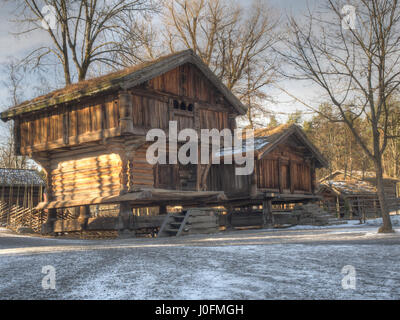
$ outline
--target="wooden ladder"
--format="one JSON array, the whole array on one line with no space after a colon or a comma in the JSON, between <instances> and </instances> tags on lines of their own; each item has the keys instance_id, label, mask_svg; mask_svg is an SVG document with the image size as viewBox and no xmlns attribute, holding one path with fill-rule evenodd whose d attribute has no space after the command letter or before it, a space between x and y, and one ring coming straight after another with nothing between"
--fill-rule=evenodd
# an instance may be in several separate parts
<instances>
[{"instance_id":1,"label":"wooden ladder","mask_svg":"<svg viewBox=\"0 0 400 320\"><path fill-rule=\"evenodd\" d=\"M168 213L162 224L157 236L157 237L161 237L180 236L185 229L188 219L190 215L190 210L186 211L187 210L184 210L179 213L171 214L173 213Z\"/></svg>"}]
</instances>

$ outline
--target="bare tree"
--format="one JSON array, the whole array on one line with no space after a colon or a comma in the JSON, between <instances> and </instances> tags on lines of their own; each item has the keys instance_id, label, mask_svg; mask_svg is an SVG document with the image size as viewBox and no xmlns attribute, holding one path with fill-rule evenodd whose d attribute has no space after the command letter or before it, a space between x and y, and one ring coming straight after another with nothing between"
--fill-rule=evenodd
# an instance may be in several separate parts
<instances>
[{"instance_id":1,"label":"bare tree","mask_svg":"<svg viewBox=\"0 0 400 320\"><path fill-rule=\"evenodd\" d=\"M388 132L390 111L388 101L398 92L400 84L400 29L400 6L398 0L359 0L353 2L354 7L344 7L349 3L342 1L327 0L322 12L309 12L300 23L299 19L291 18L289 23L290 33L286 40L286 45L281 54L291 66L291 71L286 73L294 78L311 81L322 89L335 108L332 114L321 114L331 121L345 123L351 133L364 152L373 162L376 174L377 190L382 212L383 224L378 232L393 232L384 190L382 157L390 139ZM366 138L360 135L354 124L360 118L367 121L371 134Z\"/></svg>"},{"instance_id":2,"label":"bare tree","mask_svg":"<svg viewBox=\"0 0 400 320\"><path fill-rule=\"evenodd\" d=\"M112 57L115 52L122 50L121 41L128 31L124 26L125 20L134 21L139 13L143 13L153 9L154 5L152 0L23 0L19 0L16 22L23 24L26 28L18 34L29 33L38 29L46 30L51 40L51 45L33 49L24 62L34 62L35 66L40 65L47 56L52 55L63 68L65 85L71 84L74 75L76 74L79 81L85 80L90 66L97 63L107 65L114 69L117 65ZM133 38L132 33L128 37Z\"/></svg>"},{"instance_id":3,"label":"bare tree","mask_svg":"<svg viewBox=\"0 0 400 320\"><path fill-rule=\"evenodd\" d=\"M231 90L250 108L245 119L251 127L264 124L256 119L270 113L265 108L265 103L272 99L265 91L269 84L276 80L276 55L272 51L272 47L278 40L276 29L279 21L279 15L264 2L254 1L250 7L246 8L231 0L167 0L158 26L149 24L150 28L139 28L143 37L142 42L148 44L141 46L145 57L154 58L161 55L186 49L192 49L219 78ZM130 63L138 59L138 51L134 47L131 51L131 59L124 55L124 60Z\"/></svg>"},{"instance_id":4,"label":"bare tree","mask_svg":"<svg viewBox=\"0 0 400 320\"><path fill-rule=\"evenodd\" d=\"M24 169L33 167L33 165L26 156L16 156L15 151L14 129L12 123L8 123L5 128L2 128L3 134L1 135L0 146L0 167ZM16 61L11 60L11 61L3 66L3 72L7 75L6 79L2 81L2 85L9 91L9 101L12 105L16 105L23 101L23 89L25 85L24 78L25 80L23 67L19 66Z\"/></svg>"}]
</instances>

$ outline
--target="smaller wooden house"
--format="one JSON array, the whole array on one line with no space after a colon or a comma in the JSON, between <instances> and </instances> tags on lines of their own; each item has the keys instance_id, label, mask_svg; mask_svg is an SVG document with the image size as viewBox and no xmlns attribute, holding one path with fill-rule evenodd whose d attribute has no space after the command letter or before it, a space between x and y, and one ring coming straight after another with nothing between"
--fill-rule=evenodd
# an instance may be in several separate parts
<instances>
[{"instance_id":1,"label":"smaller wooden house","mask_svg":"<svg viewBox=\"0 0 400 320\"><path fill-rule=\"evenodd\" d=\"M43 197L45 185L44 181L37 170L20 169L0 168L0 202L9 206L15 205L27 208L32 208L38 205L39 202L43 201Z\"/></svg>"},{"instance_id":2,"label":"smaller wooden house","mask_svg":"<svg viewBox=\"0 0 400 320\"><path fill-rule=\"evenodd\" d=\"M221 164L211 166L207 182L208 190L223 190L228 199L228 207L246 207L262 206L263 210L265 223L272 214L272 205L283 205L288 207L295 203L305 203L321 199L316 193L316 169L328 166L327 161L307 137L301 128L296 125L281 125L271 129L260 129L254 131L254 142L252 146L254 153L254 172L250 175L235 175L235 164L224 164L222 161L225 156L237 152L233 148L221 149L217 156L221 157ZM243 153L248 152L243 145Z\"/></svg>"},{"instance_id":3,"label":"smaller wooden house","mask_svg":"<svg viewBox=\"0 0 400 320\"><path fill-rule=\"evenodd\" d=\"M342 171L338 170L320 180L320 184L317 193L323 197L322 201L324 208L339 218L357 219L374 218L381 216L379 200L377 194L375 173L369 172L354 171L349 174ZM399 180L395 178L384 176L385 192L387 199L389 211L395 211L399 209Z\"/></svg>"}]
</instances>

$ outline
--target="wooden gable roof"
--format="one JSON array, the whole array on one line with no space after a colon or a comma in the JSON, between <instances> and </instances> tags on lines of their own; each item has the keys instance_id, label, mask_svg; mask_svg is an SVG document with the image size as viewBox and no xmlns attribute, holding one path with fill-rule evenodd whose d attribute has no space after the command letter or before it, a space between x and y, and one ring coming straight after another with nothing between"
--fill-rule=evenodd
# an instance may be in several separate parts
<instances>
[{"instance_id":1,"label":"wooden gable roof","mask_svg":"<svg viewBox=\"0 0 400 320\"><path fill-rule=\"evenodd\" d=\"M348 180L344 181L340 180L336 181L332 180L327 180L319 185L317 193L322 194L326 190L333 193L338 196L342 195L343 196L376 196L376 188L372 185L367 182L363 181L355 180Z\"/></svg>"},{"instance_id":2,"label":"wooden gable roof","mask_svg":"<svg viewBox=\"0 0 400 320\"><path fill-rule=\"evenodd\" d=\"M288 140L290 137L294 136L310 151L313 156L317 161L316 167L328 167L328 162L325 158L319 151L317 147L310 141L302 129L298 126L294 124L290 125L281 125L272 129L259 129L254 132L254 140L257 141L265 141L266 143L262 145L261 149L256 151L258 160L263 158L281 144Z\"/></svg>"},{"instance_id":3,"label":"wooden gable roof","mask_svg":"<svg viewBox=\"0 0 400 320\"><path fill-rule=\"evenodd\" d=\"M99 77L72 84L62 89L56 90L50 93L22 103L22 104L12 107L0 114L0 118L5 122L19 115L47 108L53 107L57 105L82 99L82 98L94 96L107 91L120 90L126 90L132 88L141 84L182 65L188 63L195 65L204 75L221 93L224 97L235 109L241 115L245 114L247 109L240 101L217 77L202 61L191 49L161 57L152 61L147 62Z\"/></svg>"},{"instance_id":4,"label":"wooden gable roof","mask_svg":"<svg viewBox=\"0 0 400 320\"><path fill-rule=\"evenodd\" d=\"M299 141L302 144L306 147L317 161L316 166L317 168L326 167L328 166L328 162L313 143L309 140L301 128L296 125L290 125L284 124L271 129L267 128L259 129L254 131L254 144L250 147L253 149L256 160L262 159L280 145L285 142L291 137L295 136ZM243 143L242 149L238 150L234 148L222 149L215 155L218 157L224 157L225 155L239 153L237 152L246 153L246 143Z\"/></svg>"}]
</instances>

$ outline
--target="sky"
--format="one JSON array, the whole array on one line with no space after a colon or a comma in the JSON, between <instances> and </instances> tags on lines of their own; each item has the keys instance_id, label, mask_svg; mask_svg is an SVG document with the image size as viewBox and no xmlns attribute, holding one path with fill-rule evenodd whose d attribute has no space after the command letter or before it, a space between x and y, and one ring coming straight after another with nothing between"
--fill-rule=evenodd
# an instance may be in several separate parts
<instances>
[{"instance_id":1,"label":"sky","mask_svg":"<svg viewBox=\"0 0 400 320\"><path fill-rule=\"evenodd\" d=\"M7 90L3 82L7 76L1 66L11 59L21 59L34 48L38 48L50 42L49 36L45 30L36 31L27 35L17 36L14 34L18 31L18 24L11 20L14 19L15 1L10 1L0 0L0 110L3 110L10 106L9 95ZM286 114L299 110L305 110L303 105L294 101L288 96L277 89L270 89L267 93L271 94L274 98L276 102L274 105L268 106L274 111L278 113L278 118L282 120L286 118ZM317 0L270 0L266 2L281 11L283 17L293 14L298 15L302 14L308 5L313 6L317 3ZM284 88L295 96L303 100L311 100L316 93L315 87L295 81L290 81L286 80L278 83L278 85ZM246 3L250 3L250 0L245 0Z\"/></svg>"}]
</instances>

